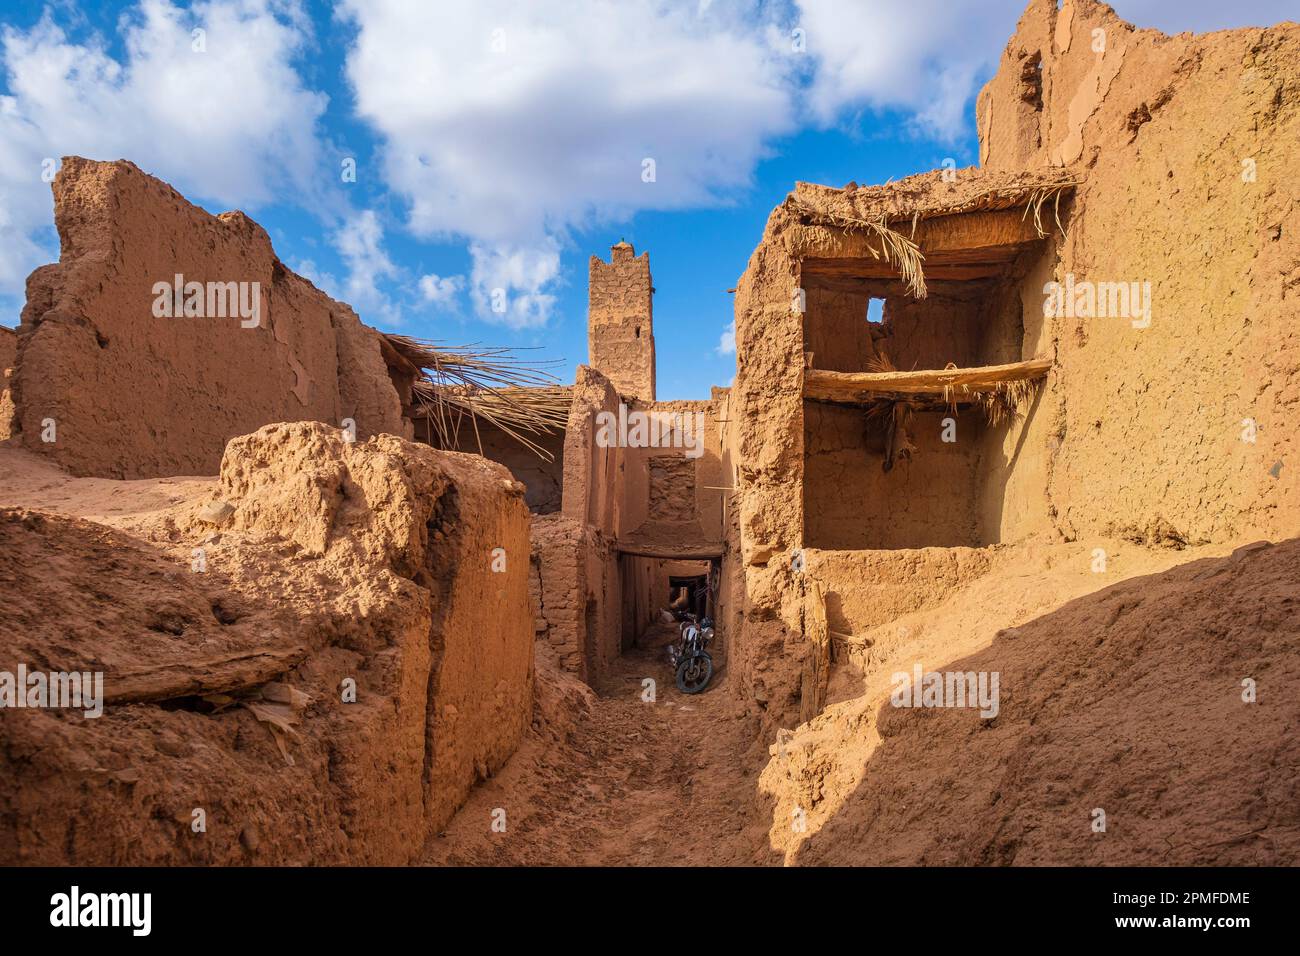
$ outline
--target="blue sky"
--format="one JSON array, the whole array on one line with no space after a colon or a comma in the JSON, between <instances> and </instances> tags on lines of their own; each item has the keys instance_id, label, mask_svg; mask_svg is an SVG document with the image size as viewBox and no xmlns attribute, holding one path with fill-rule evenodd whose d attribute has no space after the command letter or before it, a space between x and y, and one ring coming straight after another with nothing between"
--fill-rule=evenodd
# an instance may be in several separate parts
<instances>
[{"instance_id":1,"label":"blue sky","mask_svg":"<svg viewBox=\"0 0 1300 956\"><path fill-rule=\"evenodd\" d=\"M142 0L129 3L0 3L0 324L16 325L27 272L58 256L49 187L41 178L42 160L69 154L131 159L212 212L241 207L267 229L282 260L355 308L370 325L454 344L474 342L531 347L566 382L586 356L587 259L622 238L651 253L660 398L698 398L732 379L735 358L721 344L732 317L731 289L760 237L767 215L797 181L873 184L935 167L949 156L960 166L976 162L971 100L992 71L1024 5L1006 0L703 0L404 2L397 0L212 0L192 4ZM1174 32L1269 24L1295 16L1286 2L1119 0L1116 10L1134 23ZM492 310L493 290L504 292L505 311ZM355 160L355 183L341 175L347 159Z\"/></svg>"}]
</instances>

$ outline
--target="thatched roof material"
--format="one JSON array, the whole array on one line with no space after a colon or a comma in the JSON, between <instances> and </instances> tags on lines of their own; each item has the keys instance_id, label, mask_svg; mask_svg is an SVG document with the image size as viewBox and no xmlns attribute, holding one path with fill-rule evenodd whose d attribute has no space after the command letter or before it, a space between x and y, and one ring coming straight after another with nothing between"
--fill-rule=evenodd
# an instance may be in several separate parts
<instances>
[{"instance_id":1,"label":"thatched roof material","mask_svg":"<svg viewBox=\"0 0 1300 956\"><path fill-rule=\"evenodd\" d=\"M1079 184L1072 174L1052 169L1012 175L993 175L974 168L954 172L953 181L944 181L944 171L934 171L878 187L835 189L801 182L783 204L801 227L789 234L790 251L799 260L820 261L861 259L867 266L858 268L855 275L895 275L903 280L911 296L925 298L927 259L935 258L938 271L975 272L1003 267L1023 244L1044 238L1048 234L1042 218L1046 209L1059 230L1061 199ZM967 234L976 261L973 266L960 248L932 249L936 236L955 232L946 224L930 225L934 220L963 214L979 214L956 233ZM980 261L978 253L1012 230L1021 234L1015 243Z\"/></svg>"},{"instance_id":2,"label":"thatched roof material","mask_svg":"<svg viewBox=\"0 0 1300 956\"><path fill-rule=\"evenodd\" d=\"M572 399L572 389L557 384L555 377L543 369L548 364L519 359L512 348L468 346L451 347L407 336L383 333L386 360L401 367L409 366L415 378L412 388L416 416L426 419L445 447L456 447L459 430L465 423L473 428L480 454L483 446L477 432L479 419L493 425L543 459L551 460L553 456L529 437L562 432L566 426Z\"/></svg>"},{"instance_id":3,"label":"thatched roof material","mask_svg":"<svg viewBox=\"0 0 1300 956\"><path fill-rule=\"evenodd\" d=\"M1054 168L1011 174L995 174L972 167L951 171L952 181L943 180L944 170L931 171L879 186L841 189L800 182L786 201L807 223L831 226L842 220L881 221L906 234L911 223L943 216L975 212L989 212L1040 205L1043 198L1070 193L1081 182L1076 173Z\"/></svg>"}]
</instances>

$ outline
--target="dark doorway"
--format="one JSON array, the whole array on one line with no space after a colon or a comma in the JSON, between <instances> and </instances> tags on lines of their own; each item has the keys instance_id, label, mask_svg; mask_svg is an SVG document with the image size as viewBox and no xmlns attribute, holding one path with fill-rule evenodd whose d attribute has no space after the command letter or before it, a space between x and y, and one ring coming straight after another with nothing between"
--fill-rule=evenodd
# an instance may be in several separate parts
<instances>
[{"instance_id":1,"label":"dark doorway","mask_svg":"<svg viewBox=\"0 0 1300 956\"><path fill-rule=\"evenodd\" d=\"M707 616L708 610L709 587L706 574L686 577L676 576L669 576L670 608L674 610L685 609L699 617Z\"/></svg>"}]
</instances>

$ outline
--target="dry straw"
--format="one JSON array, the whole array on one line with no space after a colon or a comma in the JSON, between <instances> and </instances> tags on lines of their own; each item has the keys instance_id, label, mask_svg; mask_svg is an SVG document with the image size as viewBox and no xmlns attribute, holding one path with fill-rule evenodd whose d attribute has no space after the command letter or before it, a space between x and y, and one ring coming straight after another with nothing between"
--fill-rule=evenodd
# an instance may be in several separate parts
<instances>
[{"instance_id":1,"label":"dry straw","mask_svg":"<svg viewBox=\"0 0 1300 956\"><path fill-rule=\"evenodd\" d=\"M987 189L954 204L937 203L928 207L923 201L913 205L909 213L904 210L882 211L873 216L859 216L830 210L825 199L809 201L792 197L792 205L804 221L808 238L813 245L833 246L843 233L869 234L879 240L879 249L869 243L866 248L874 258L892 263L898 270L914 298L926 298L927 290L923 267L924 255L913 240L919 222L941 216L980 211L995 211L1024 205L1024 217L1031 216L1039 238L1048 236L1042 221L1042 209L1050 200L1057 230L1064 235L1060 215L1061 195L1073 192L1082 180L1058 178L1032 186L1018 183ZM891 228L891 221L905 220L910 223L911 238ZM856 205L859 191L851 199L841 192L838 198ZM877 192L886 193L885 187L879 187Z\"/></svg>"},{"instance_id":2,"label":"dry straw","mask_svg":"<svg viewBox=\"0 0 1300 956\"><path fill-rule=\"evenodd\" d=\"M837 238L827 226L844 232L869 235L878 238L880 249L869 243L866 248L874 258L888 262L895 266L905 281L909 292L917 299L926 298L927 291L923 268L923 256L915 242L890 227L884 214L871 220L835 213L806 210L820 222L807 228L814 243L833 243Z\"/></svg>"},{"instance_id":3,"label":"dry straw","mask_svg":"<svg viewBox=\"0 0 1300 956\"><path fill-rule=\"evenodd\" d=\"M1063 192L1071 191L1079 184L1076 182L1066 182L1055 185L1036 188L1030 195L1027 201L1022 219L1033 213L1035 228L1039 237L1044 238L1047 234L1043 227L1041 219L1041 211L1043 206L1050 198L1053 202L1053 212L1057 230L1064 236L1064 230L1060 220L1060 199Z\"/></svg>"},{"instance_id":4,"label":"dry straw","mask_svg":"<svg viewBox=\"0 0 1300 956\"><path fill-rule=\"evenodd\" d=\"M413 399L443 447L458 448L461 427L472 427L479 454L484 452L478 425L480 419L500 430L544 460L553 460L553 455L530 437L554 434L564 431L571 403L571 389L560 385L544 367L558 363L529 361L516 356L518 350L504 347L450 346L407 336L390 334L385 336L398 354L414 368Z\"/></svg>"},{"instance_id":5,"label":"dry straw","mask_svg":"<svg viewBox=\"0 0 1300 956\"><path fill-rule=\"evenodd\" d=\"M961 402L978 403L989 424L994 426L1020 416L1025 406L1033 400L1040 380L1036 378L1019 378L1009 380L985 382L978 385L964 383L944 384L942 395L943 404L955 415ZM901 401L908 402L912 412L922 407L915 399L883 398L873 402L868 409L868 418L873 419L899 417L895 406ZM886 373L898 371L885 353L881 352L867 362L867 372ZM948 362L944 369L958 370L955 363Z\"/></svg>"}]
</instances>

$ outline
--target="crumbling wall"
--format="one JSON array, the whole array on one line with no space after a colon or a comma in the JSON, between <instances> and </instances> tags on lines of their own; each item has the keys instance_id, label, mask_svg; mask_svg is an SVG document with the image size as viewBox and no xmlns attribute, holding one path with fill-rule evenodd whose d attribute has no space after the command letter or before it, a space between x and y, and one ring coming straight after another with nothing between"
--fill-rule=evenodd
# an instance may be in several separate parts
<instances>
[{"instance_id":1,"label":"crumbling wall","mask_svg":"<svg viewBox=\"0 0 1300 956\"><path fill-rule=\"evenodd\" d=\"M680 401L629 404L627 412L654 416L664 422L681 422L667 446L627 447L623 453L622 501L620 541L628 546L660 551L675 549L713 554L719 549L722 537L722 479L719 431L715 401ZM694 453L686 445L697 442Z\"/></svg>"},{"instance_id":2,"label":"crumbling wall","mask_svg":"<svg viewBox=\"0 0 1300 956\"><path fill-rule=\"evenodd\" d=\"M587 543L584 525L563 515L549 515L533 519L531 540L532 556L532 592L539 618L537 632L554 650L557 662L562 668L584 679L588 677L587 638L584 617L587 590L585 548Z\"/></svg>"},{"instance_id":3,"label":"crumbling wall","mask_svg":"<svg viewBox=\"0 0 1300 956\"><path fill-rule=\"evenodd\" d=\"M680 523L692 520L696 516L695 499L696 494L695 465L690 459L680 455L654 455L648 459L649 481L648 512L650 520Z\"/></svg>"},{"instance_id":4,"label":"crumbling wall","mask_svg":"<svg viewBox=\"0 0 1300 956\"><path fill-rule=\"evenodd\" d=\"M780 205L769 218L762 239L739 280L735 297L737 372L730 394L728 417L735 434L730 440L737 479L734 520L739 534L739 559L744 579L732 608L733 619L743 622L728 645L732 687L738 695L754 704L769 724L791 725L802 711L802 665L808 655L790 554L802 544L802 474L804 454L803 404L804 338L802 314L796 310L800 285L799 265L784 236L797 224L789 209Z\"/></svg>"},{"instance_id":5,"label":"crumbling wall","mask_svg":"<svg viewBox=\"0 0 1300 956\"><path fill-rule=\"evenodd\" d=\"M549 461L489 422L481 419L473 423L461 423L453 449L482 455L507 467L516 480L524 484L526 501L533 514L551 514L561 510L563 495L563 462L565 437L562 431L549 434L530 434L528 438L551 455ZM424 438L436 447L440 447L439 437L420 422L416 429L416 438Z\"/></svg>"},{"instance_id":6,"label":"crumbling wall","mask_svg":"<svg viewBox=\"0 0 1300 956\"><path fill-rule=\"evenodd\" d=\"M737 450L736 445L739 431L732 419L732 402L730 389L714 387L711 394L717 414L720 452L719 465L719 481L723 536L723 552L719 567L715 617L717 638L714 652L715 664L726 680L731 672L728 661L734 635L738 635L744 624L745 592L745 575L741 555L738 502Z\"/></svg>"},{"instance_id":7,"label":"crumbling wall","mask_svg":"<svg viewBox=\"0 0 1300 956\"><path fill-rule=\"evenodd\" d=\"M241 212L213 216L191 204L169 186L124 161L102 163L69 156L53 182L55 218L61 241L60 263L39 268L29 278L12 387L16 430L24 446L47 455L76 474L123 478L215 473L227 440L271 422L312 419L342 427L351 418L361 439L380 433L409 435L399 399L381 355L378 332L363 326L349 307L331 299L278 261L266 232ZM175 296L158 290L172 287L180 276L184 292L179 317L160 316L164 306L177 316Z\"/></svg>"},{"instance_id":8,"label":"crumbling wall","mask_svg":"<svg viewBox=\"0 0 1300 956\"><path fill-rule=\"evenodd\" d=\"M597 415L603 411L617 412L620 397L605 376L585 366L578 367L570 414L565 430L563 461L564 478L562 512L538 519L533 536L534 561L539 575L536 589L546 637L559 654L560 665L590 682L597 682L622 649L620 574L614 542L622 517L623 448L597 441Z\"/></svg>"},{"instance_id":9,"label":"crumbling wall","mask_svg":"<svg viewBox=\"0 0 1300 956\"><path fill-rule=\"evenodd\" d=\"M11 422L13 415L13 405L10 392L10 377L16 360L17 346L17 339L15 331L0 325L0 440L5 440L10 436Z\"/></svg>"},{"instance_id":10,"label":"crumbling wall","mask_svg":"<svg viewBox=\"0 0 1300 956\"><path fill-rule=\"evenodd\" d=\"M532 627L527 605L528 517L520 488L500 466L475 456L441 452L388 435L355 444L319 422L271 425L229 443L219 479L167 487L174 506L116 519L116 529L69 516L0 509L0 579L10 597L0 607L2 657L42 670L102 670L107 703L101 718L66 709L0 710L0 862L39 864L389 864L407 862L449 819L476 781L500 768L532 720ZM114 490L88 485L63 498L102 510Z\"/></svg>"},{"instance_id":11,"label":"crumbling wall","mask_svg":"<svg viewBox=\"0 0 1300 956\"><path fill-rule=\"evenodd\" d=\"M1053 317L1046 336L1056 343L1059 387L1050 408L1049 492L1058 527L1067 536L1095 536L1108 530L1135 539L1186 542L1294 534L1300 504L1294 417L1300 394L1300 332L1294 320L1300 268L1300 164L1300 27L1293 23L1197 36L1135 29L1103 4L1081 0L1031 2L977 106L982 164L996 170L1052 165L1077 169L1081 180L1056 269L1044 279L1082 283L1150 283L1150 324L1142 316ZM1041 89L1026 99L1027 76ZM1043 301L1041 282L1030 293Z\"/></svg>"},{"instance_id":12,"label":"crumbling wall","mask_svg":"<svg viewBox=\"0 0 1300 956\"><path fill-rule=\"evenodd\" d=\"M597 416L603 412L617 416L621 398L611 383L600 373L586 366L578 366L570 415L565 431L563 502L563 514L581 522L593 525L616 537L622 528L623 448L616 444L602 444L597 442Z\"/></svg>"},{"instance_id":13,"label":"crumbling wall","mask_svg":"<svg viewBox=\"0 0 1300 956\"><path fill-rule=\"evenodd\" d=\"M1018 421L973 430L984 481L973 489L975 522L986 540L1015 541L1038 535L1075 540L1113 535L1145 543L1181 544L1294 534L1300 501L1291 418L1300 395L1300 335L1292 321L1300 255L1287 237L1300 230L1300 159L1288 145L1300 139L1300 28L1293 24L1197 36L1132 29L1102 4L1081 0L1031 2L995 76L978 99L977 118L984 169L1029 184L1042 177L1050 192L1040 220L1051 237L1033 260L1021 255L1005 267L1020 287L997 286L980 306L1002 329L969 357L978 362L1016 354L1017 314L1020 357L1054 357L1053 371ZM822 194L801 184L792 200L775 209L735 294L739 366L730 414L739 420L740 529L745 566L746 624L737 659L745 691L778 724L808 710L804 692L812 648L806 588L790 557L806 540L805 446L810 440L801 395L806 346L818 367L841 367L865 356L867 339L859 333L825 366L828 334L805 335L796 306L805 256L879 258L883 253L868 232L806 226L803 209ZM1138 302L1124 315L1097 318L1043 313L1048 282L1150 283L1150 323ZM902 221L944 192L947 211L959 211L980 187L976 175L957 170L955 184L930 173L888 189L878 208ZM988 212L923 219L920 227L960 250L959 233L991 229L978 244L990 250L995 230L1022 244L1025 218L1002 205ZM867 290L859 285L857 297L807 292L809 306L857 311ZM1051 199L1050 188L1070 179L1074 197ZM933 308L923 303L900 303L896 317ZM960 259L950 259L949 280L966 269ZM962 415L958 433L973 434Z\"/></svg>"}]
</instances>

